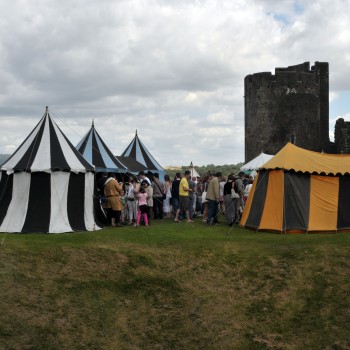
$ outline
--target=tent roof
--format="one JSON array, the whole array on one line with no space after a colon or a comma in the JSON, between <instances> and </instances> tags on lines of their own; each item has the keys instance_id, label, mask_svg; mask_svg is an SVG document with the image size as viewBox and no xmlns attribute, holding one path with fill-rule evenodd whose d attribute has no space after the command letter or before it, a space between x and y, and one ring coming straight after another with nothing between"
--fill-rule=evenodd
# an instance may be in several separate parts
<instances>
[{"instance_id":1,"label":"tent roof","mask_svg":"<svg viewBox=\"0 0 350 350\"><path fill-rule=\"evenodd\" d=\"M5 171L10 174L18 171L39 172L66 171L71 171L77 173L84 173L88 171L94 171L94 167L86 161L70 142L51 118L46 107L46 111L43 117L29 135L6 162L1 166L0 170Z\"/></svg>"},{"instance_id":2,"label":"tent roof","mask_svg":"<svg viewBox=\"0 0 350 350\"><path fill-rule=\"evenodd\" d=\"M341 174L350 174L350 155L327 154L306 150L289 143L288 143L270 160L259 168L262 169L277 169L292 170L299 172L314 174L334 174L332 175Z\"/></svg>"},{"instance_id":3,"label":"tent roof","mask_svg":"<svg viewBox=\"0 0 350 350\"><path fill-rule=\"evenodd\" d=\"M191 177L200 177L199 173L198 173L194 167L193 162L191 162L189 169L189 170L191 173Z\"/></svg>"},{"instance_id":4,"label":"tent roof","mask_svg":"<svg viewBox=\"0 0 350 350\"><path fill-rule=\"evenodd\" d=\"M122 162L115 157L107 146L101 138L94 126L94 122L92 122L91 128L88 132L78 144L76 147L78 151L82 154L85 159L95 166L97 172L126 172L127 168Z\"/></svg>"},{"instance_id":5,"label":"tent roof","mask_svg":"<svg viewBox=\"0 0 350 350\"><path fill-rule=\"evenodd\" d=\"M273 155L267 154L266 154L262 152L262 153L244 165L239 169L243 171L248 170L255 170L259 169L259 168L273 157Z\"/></svg>"},{"instance_id":6,"label":"tent roof","mask_svg":"<svg viewBox=\"0 0 350 350\"><path fill-rule=\"evenodd\" d=\"M145 166L147 170L153 170L164 171L164 170L160 165L154 158L144 145L139 138L136 130L135 136L134 138L121 155L123 157L130 157L136 160Z\"/></svg>"},{"instance_id":7,"label":"tent roof","mask_svg":"<svg viewBox=\"0 0 350 350\"><path fill-rule=\"evenodd\" d=\"M134 159L130 157L115 156L121 162L126 165L129 171L134 173L147 170L145 166Z\"/></svg>"}]
</instances>

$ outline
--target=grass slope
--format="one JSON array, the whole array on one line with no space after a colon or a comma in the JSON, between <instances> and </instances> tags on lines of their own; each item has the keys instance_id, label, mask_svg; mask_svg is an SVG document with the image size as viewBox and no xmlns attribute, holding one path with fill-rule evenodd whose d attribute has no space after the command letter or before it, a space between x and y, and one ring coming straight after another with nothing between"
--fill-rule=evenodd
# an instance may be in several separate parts
<instances>
[{"instance_id":1,"label":"grass slope","mask_svg":"<svg viewBox=\"0 0 350 350\"><path fill-rule=\"evenodd\" d=\"M285 235L254 232L237 228L230 229L224 225L208 227L199 222L193 224L166 222L153 222L150 227L105 229L94 233L74 233L55 235L35 234L31 235L1 234L4 244L0 248L0 349L187 349L350 349L350 292L349 268L350 234L335 234Z\"/></svg>"}]
</instances>

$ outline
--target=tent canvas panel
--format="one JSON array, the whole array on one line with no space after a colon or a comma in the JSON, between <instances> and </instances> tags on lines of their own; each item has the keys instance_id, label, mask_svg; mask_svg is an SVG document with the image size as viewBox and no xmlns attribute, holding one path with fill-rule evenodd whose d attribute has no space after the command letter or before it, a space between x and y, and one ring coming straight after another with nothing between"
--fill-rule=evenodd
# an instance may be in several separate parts
<instances>
[{"instance_id":1,"label":"tent canvas panel","mask_svg":"<svg viewBox=\"0 0 350 350\"><path fill-rule=\"evenodd\" d=\"M51 204L50 206L51 191L50 174L42 172L37 172L30 175L30 187L28 201L28 205L23 226L21 232L25 233L30 232L49 232L50 216L50 212Z\"/></svg>"},{"instance_id":2,"label":"tent canvas panel","mask_svg":"<svg viewBox=\"0 0 350 350\"><path fill-rule=\"evenodd\" d=\"M337 177L311 175L310 196L310 209L308 231L333 231L337 229L338 196L339 190L339 178Z\"/></svg>"},{"instance_id":3,"label":"tent canvas panel","mask_svg":"<svg viewBox=\"0 0 350 350\"><path fill-rule=\"evenodd\" d=\"M92 160L93 158L92 164L93 164L98 167L98 166L103 164L107 169L108 167L108 166L102 156L102 154L103 148L99 146L96 137L91 137L92 141ZM114 166L115 168L115 164L113 164ZM111 166L110 164L109 166Z\"/></svg>"},{"instance_id":4,"label":"tent canvas panel","mask_svg":"<svg viewBox=\"0 0 350 350\"><path fill-rule=\"evenodd\" d=\"M309 174L295 173L285 172L284 174L285 184L284 182L285 191L284 189L285 195L284 200L285 204L284 215L284 223L283 225L284 231L289 230L307 230L308 224L310 200L310 178Z\"/></svg>"},{"instance_id":5,"label":"tent canvas panel","mask_svg":"<svg viewBox=\"0 0 350 350\"><path fill-rule=\"evenodd\" d=\"M255 189L254 196L248 196L248 201L252 200L252 204L249 211L249 215L247 219L245 224L249 227L254 228L258 228L260 225L261 218L263 214L264 207L268 184L269 172L260 172L256 180L257 183ZM247 211L245 209L242 219L243 224L245 220L244 216Z\"/></svg>"},{"instance_id":6,"label":"tent canvas panel","mask_svg":"<svg viewBox=\"0 0 350 350\"><path fill-rule=\"evenodd\" d=\"M1 178L0 183L0 190L1 188L0 197L0 227L7 213L12 196L13 176L13 174L9 175L5 172L1 171L0 174Z\"/></svg>"},{"instance_id":7,"label":"tent canvas panel","mask_svg":"<svg viewBox=\"0 0 350 350\"><path fill-rule=\"evenodd\" d=\"M85 221L84 203L85 189L85 178L84 174L78 174L70 173L70 179L68 187L67 206L68 213L68 217L70 225L74 231L85 231L86 229L84 221Z\"/></svg>"},{"instance_id":8,"label":"tent canvas panel","mask_svg":"<svg viewBox=\"0 0 350 350\"><path fill-rule=\"evenodd\" d=\"M344 176L339 178L339 188L338 211L338 220L337 218L338 225L338 229L350 229L350 176Z\"/></svg>"},{"instance_id":9,"label":"tent canvas panel","mask_svg":"<svg viewBox=\"0 0 350 350\"><path fill-rule=\"evenodd\" d=\"M245 208L242 214L241 221L240 219L240 224L244 226L246 224L248 216L251 210L252 204L253 195L249 195L247 200L246 203ZM252 187L250 192L251 194L255 193L257 184L258 182L259 174L257 174L256 178L252 185Z\"/></svg>"},{"instance_id":10,"label":"tent canvas panel","mask_svg":"<svg viewBox=\"0 0 350 350\"><path fill-rule=\"evenodd\" d=\"M49 232L55 233L72 231L72 228L69 223L67 206L68 188L71 173L67 172L53 172L51 175L51 185L52 189L51 198L51 216Z\"/></svg>"},{"instance_id":11,"label":"tent canvas panel","mask_svg":"<svg viewBox=\"0 0 350 350\"><path fill-rule=\"evenodd\" d=\"M94 189L95 183L95 175L92 173L86 173L84 179L85 177L84 188L84 212L85 226L88 231L93 231L99 228L96 223L95 219L94 204L94 196L90 194L92 194Z\"/></svg>"},{"instance_id":12,"label":"tent canvas panel","mask_svg":"<svg viewBox=\"0 0 350 350\"><path fill-rule=\"evenodd\" d=\"M9 175L13 177L12 190L11 201L10 201L6 215L0 227L0 232L22 232L22 229L26 215L28 204L30 185L31 173L25 172L20 172Z\"/></svg>"},{"instance_id":13,"label":"tent canvas panel","mask_svg":"<svg viewBox=\"0 0 350 350\"><path fill-rule=\"evenodd\" d=\"M268 228L272 230L276 230L281 231L283 223L283 215L284 181L284 173L280 170L269 171L268 178L268 182L266 194L265 204L264 208L260 222L260 229L264 230Z\"/></svg>"}]
</instances>

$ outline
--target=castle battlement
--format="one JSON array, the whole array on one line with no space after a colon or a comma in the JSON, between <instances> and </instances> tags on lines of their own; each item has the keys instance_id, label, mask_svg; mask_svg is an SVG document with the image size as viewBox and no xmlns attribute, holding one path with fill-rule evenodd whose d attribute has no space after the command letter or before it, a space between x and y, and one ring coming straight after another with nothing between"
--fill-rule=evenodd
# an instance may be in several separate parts
<instances>
[{"instance_id":1,"label":"castle battlement","mask_svg":"<svg viewBox=\"0 0 350 350\"><path fill-rule=\"evenodd\" d=\"M269 154L275 154L289 141L292 135L296 138L298 146L311 150L320 151L329 149L328 123L329 119L329 101L328 62L317 62L310 68L310 62L304 63L284 68L275 68L275 74L268 72L255 73L245 77L245 131L246 135L245 152L245 161L247 162L257 156L262 151Z\"/></svg>"}]
</instances>

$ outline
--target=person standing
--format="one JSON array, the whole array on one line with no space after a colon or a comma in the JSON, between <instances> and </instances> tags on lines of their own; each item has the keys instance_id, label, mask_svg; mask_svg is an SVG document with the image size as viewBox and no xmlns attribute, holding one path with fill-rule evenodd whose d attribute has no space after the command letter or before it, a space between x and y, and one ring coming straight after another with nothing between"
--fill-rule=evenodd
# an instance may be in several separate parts
<instances>
[{"instance_id":1,"label":"person standing","mask_svg":"<svg viewBox=\"0 0 350 350\"><path fill-rule=\"evenodd\" d=\"M190 219L189 214L189 203L190 205L189 196L189 192L191 192L191 189L189 188L188 179L189 181L191 174L189 170L185 171L185 176L181 179L179 187L179 207L178 207L174 221L179 223L179 216L181 211L185 212L186 218L186 222L190 223L194 222Z\"/></svg>"},{"instance_id":2,"label":"person standing","mask_svg":"<svg viewBox=\"0 0 350 350\"><path fill-rule=\"evenodd\" d=\"M114 227L124 227L119 223L121 215L122 205L120 197L120 194L123 189L122 183L120 185L116 179L116 173L111 173L109 178L106 180L104 188L104 193L107 199L107 203L106 206L108 210L111 221L111 225Z\"/></svg>"},{"instance_id":3,"label":"person standing","mask_svg":"<svg viewBox=\"0 0 350 350\"><path fill-rule=\"evenodd\" d=\"M137 201L135 197L136 193L137 191L138 193L138 185L134 177L131 177L129 181L129 185L127 191L127 202L128 214L129 224L131 224L136 221L137 209Z\"/></svg>"},{"instance_id":4,"label":"person standing","mask_svg":"<svg viewBox=\"0 0 350 350\"><path fill-rule=\"evenodd\" d=\"M222 176L222 177L219 184L220 186L220 207L223 213L225 214L225 210L224 197L224 185L225 185L227 181L227 177L226 176Z\"/></svg>"},{"instance_id":5,"label":"person standing","mask_svg":"<svg viewBox=\"0 0 350 350\"><path fill-rule=\"evenodd\" d=\"M172 207L174 215L175 217L179 206L179 189L181 178L181 174L178 172L177 172L174 179L172 183L171 193L172 203Z\"/></svg>"},{"instance_id":6,"label":"person standing","mask_svg":"<svg viewBox=\"0 0 350 350\"><path fill-rule=\"evenodd\" d=\"M143 180L141 184L141 188L145 188L144 189L147 194L147 210L148 224L150 224L150 211L152 207L153 209L153 190L146 180Z\"/></svg>"},{"instance_id":7,"label":"person standing","mask_svg":"<svg viewBox=\"0 0 350 350\"><path fill-rule=\"evenodd\" d=\"M195 195L195 190L196 184L191 177L190 178L188 181L189 189L190 189L189 196L189 216L190 220L192 220L194 216ZM194 179L196 179L195 176Z\"/></svg>"},{"instance_id":8,"label":"person standing","mask_svg":"<svg viewBox=\"0 0 350 350\"><path fill-rule=\"evenodd\" d=\"M209 182L208 187L206 198L208 202L208 216L206 222L207 225L214 224L218 224L218 209L220 198L220 187L219 182L222 176L221 172L217 172L212 178Z\"/></svg>"},{"instance_id":9,"label":"person standing","mask_svg":"<svg viewBox=\"0 0 350 350\"><path fill-rule=\"evenodd\" d=\"M135 222L134 226L139 226L140 224L141 218L142 216L145 226L148 226L148 211L147 198L148 196L144 188L141 188L139 192L135 195L138 199L138 209L136 222Z\"/></svg>"},{"instance_id":10,"label":"person standing","mask_svg":"<svg viewBox=\"0 0 350 350\"><path fill-rule=\"evenodd\" d=\"M236 222L238 223L240 220L241 215L243 211L244 205L244 185L243 181L245 176L245 173L241 171L241 172L238 173L238 177L235 177L235 189L237 193L238 193L240 197L237 199L236 206Z\"/></svg>"},{"instance_id":11,"label":"person standing","mask_svg":"<svg viewBox=\"0 0 350 350\"><path fill-rule=\"evenodd\" d=\"M144 171L140 171L138 174L140 182L142 183L143 181L147 181L149 185L151 185L151 181L150 180L146 175Z\"/></svg>"},{"instance_id":12,"label":"person standing","mask_svg":"<svg viewBox=\"0 0 350 350\"><path fill-rule=\"evenodd\" d=\"M100 196L104 196L104 189L105 183L108 178L108 174L107 172L103 172L101 177L97 180L96 184L97 190Z\"/></svg>"},{"instance_id":13,"label":"person standing","mask_svg":"<svg viewBox=\"0 0 350 350\"><path fill-rule=\"evenodd\" d=\"M228 181L225 183L223 191L224 198L225 212L225 216L228 223L231 226L235 223L236 219L236 199L232 198L231 196L231 192L232 188L237 189L233 186L235 185L234 180L234 175L230 174L228 177Z\"/></svg>"},{"instance_id":14,"label":"person standing","mask_svg":"<svg viewBox=\"0 0 350 350\"><path fill-rule=\"evenodd\" d=\"M163 202L163 214L167 217L171 216L170 215L171 210L170 206L171 192L171 184L169 175L165 174L167 175L164 175L164 192L166 196Z\"/></svg>"},{"instance_id":15,"label":"person standing","mask_svg":"<svg viewBox=\"0 0 350 350\"><path fill-rule=\"evenodd\" d=\"M154 198L153 207L154 219L159 219L159 220L163 219L163 201L164 187L163 183L159 180L159 174L154 172L152 180L153 198Z\"/></svg>"}]
</instances>

